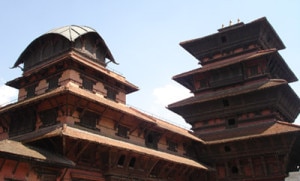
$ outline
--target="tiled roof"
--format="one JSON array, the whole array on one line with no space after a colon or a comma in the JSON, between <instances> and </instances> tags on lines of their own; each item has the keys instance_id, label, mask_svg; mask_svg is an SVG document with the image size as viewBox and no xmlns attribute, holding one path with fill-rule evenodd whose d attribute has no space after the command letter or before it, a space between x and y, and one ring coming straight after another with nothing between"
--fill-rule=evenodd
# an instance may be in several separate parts
<instances>
[{"instance_id":1,"label":"tiled roof","mask_svg":"<svg viewBox=\"0 0 300 181\"><path fill-rule=\"evenodd\" d=\"M242 62L248 61L248 60L260 57L268 56L269 55L273 57L269 59L273 62L278 66L282 68L285 74L284 80L285 79L289 82L293 82L298 80L296 76L292 71L290 68L283 59L276 49L268 49L266 50L262 50L254 52L251 52L239 55L233 57L207 64L202 67L186 72L177 75L173 77L174 80L180 83L184 83L187 79L193 79L193 75L217 69L235 64Z\"/></svg>"},{"instance_id":2,"label":"tiled roof","mask_svg":"<svg viewBox=\"0 0 300 181\"><path fill-rule=\"evenodd\" d=\"M271 54L275 53L278 51L275 49L267 49L269 50L264 50L255 52L251 52L243 54L226 59L227 60L218 61L211 63L199 68L174 76L173 79L176 80L180 78L198 73L204 72L210 70L218 69L219 68L228 66L236 63L245 61L250 59L254 59L255 58L260 57Z\"/></svg>"},{"instance_id":3,"label":"tiled roof","mask_svg":"<svg viewBox=\"0 0 300 181\"><path fill-rule=\"evenodd\" d=\"M1 141L0 142L0 155L6 157L12 157L18 159L20 159L20 157L25 160L30 161L41 162L43 163L54 164L62 166L72 167L76 165L70 160L60 155L55 154L45 150L29 146L27 146L19 142L11 140L3 140Z\"/></svg>"},{"instance_id":4,"label":"tiled roof","mask_svg":"<svg viewBox=\"0 0 300 181\"><path fill-rule=\"evenodd\" d=\"M35 102L40 101L47 98L52 97L66 93L69 93L73 94L77 96L81 96L109 107L115 110L120 111L126 114L128 114L144 121L148 123L152 124L161 128L178 134L187 137L196 141L202 142L203 141L192 134L192 133L185 129L166 122L162 120L146 114L132 107L130 107L121 103L118 103L107 99L93 93L77 87L72 84L68 84L67 86L63 86L51 91L41 95L12 104L8 105L4 107L0 108L0 114L9 110L35 103Z\"/></svg>"},{"instance_id":5,"label":"tiled roof","mask_svg":"<svg viewBox=\"0 0 300 181\"><path fill-rule=\"evenodd\" d=\"M299 132L300 134L300 126L298 125L280 121L269 121L271 122L266 122L264 123L235 128L222 130L223 131L216 131L212 133L202 134L200 132L199 137L201 137L208 144L227 142L233 141L242 140L259 137L274 135L289 133L294 132Z\"/></svg>"},{"instance_id":6,"label":"tiled roof","mask_svg":"<svg viewBox=\"0 0 300 181\"><path fill-rule=\"evenodd\" d=\"M237 87L225 89L224 90L208 92L203 94L191 97L174 103L169 105L168 108L170 109L178 107L192 104L199 103L222 98L227 97L243 94L254 91L256 91L273 87L283 85L288 85L286 81L282 79L271 79L264 82Z\"/></svg>"},{"instance_id":7,"label":"tiled roof","mask_svg":"<svg viewBox=\"0 0 300 181\"><path fill-rule=\"evenodd\" d=\"M79 139L97 143L106 146L118 148L122 150L129 150L136 153L148 155L154 157L172 162L186 165L192 167L207 170L212 169L206 166L191 159L184 157L175 155L160 151L151 149L146 147L137 145L127 142L111 138L73 127L69 126L65 124L61 124L57 126L52 126L51 129L47 129L46 131L41 131L36 134L26 133L26 137L33 140L50 136L67 136L75 139ZM18 140L22 137L15 139ZM29 140L24 141L30 141Z\"/></svg>"},{"instance_id":8,"label":"tiled roof","mask_svg":"<svg viewBox=\"0 0 300 181\"><path fill-rule=\"evenodd\" d=\"M69 127L65 125L64 126L62 130L62 135L71 137L73 138L85 140L98 143L103 145L116 147L122 149L130 150L131 151L148 155L172 162L182 164L200 169L208 170L208 167L205 166L200 163L197 162L188 158L183 157L155 150L145 147L140 146L126 142L110 138L100 135L95 134L85 131L70 127Z\"/></svg>"}]
</instances>

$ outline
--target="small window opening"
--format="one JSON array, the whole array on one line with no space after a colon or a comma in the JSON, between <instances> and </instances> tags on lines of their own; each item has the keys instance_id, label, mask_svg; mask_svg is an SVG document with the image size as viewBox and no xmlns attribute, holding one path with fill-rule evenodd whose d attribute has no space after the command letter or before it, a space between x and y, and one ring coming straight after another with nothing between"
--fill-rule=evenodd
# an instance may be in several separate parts
<instances>
[{"instance_id":1,"label":"small window opening","mask_svg":"<svg viewBox=\"0 0 300 181\"><path fill-rule=\"evenodd\" d=\"M80 122L78 124L84 127L97 130L96 126L100 117L101 116L93 112L87 111L85 111L85 113L84 111L80 117Z\"/></svg>"},{"instance_id":2,"label":"small window opening","mask_svg":"<svg viewBox=\"0 0 300 181\"><path fill-rule=\"evenodd\" d=\"M223 105L224 107L228 107L229 105L229 101L226 99L223 100Z\"/></svg>"},{"instance_id":3,"label":"small window opening","mask_svg":"<svg viewBox=\"0 0 300 181\"><path fill-rule=\"evenodd\" d=\"M224 151L226 152L230 152L231 150L230 146L224 146Z\"/></svg>"},{"instance_id":4,"label":"small window opening","mask_svg":"<svg viewBox=\"0 0 300 181\"><path fill-rule=\"evenodd\" d=\"M82 86L83 88L90 91L93 91L93 87L94 83L93 81L87 78L83 78L82 81L83 79Z\"/></svg>"},{"instance_id":5,"label":"small window opening","mask_svg":"<svg viewBox=\"0 0 300 181\"><path fill-rule=\"evenodd\" d=\"M221 42L224 43L228 42L227 41L227 37L226 36L222 36L221 38Z\"/></svg>"},{"instance_id":6,"label":"small window opening","mask_svg":"<svg viewBox=\"0 0 300 181\"><path fill-rule=\"evenodd\" d=\"M258 71L258 65L254 65L254 66L249 67L249 76L254 76L259 74Z\"/></svg>"},{"instance_id":7,"label":"small window opening","mask_svg":"<svg viewBox=\"0 0 300 181\"><path fill-rule=\"evenodd\" d=\"M208 86L207 80L203 79L204 80L200 80L200 89L205 88L209 87Z\"/></svg>"},{"instance_id":8,"label":"small window opening","mask_svg":"<svg viewBox=\"0 0 300 181\"><path fill-rule=\"evenodd\" d=\"M171 151L177 152L177 143L176 143L173 141L167 141L168 147L167 149Z\"/></svg>"},{"instance_id":9,"label":"small window opening","mask_svg":"<svg viewBox=\"0 0 300 181\"><path fill-rule=\"evenodd\" d=\"M117 131L116 135L121 137L128 138L129 138L128 134L129 130L130 129L126 127L121 125L118 125L117 127Z\"/></svg>"},{"instance_id":10,"label":"small window opening","mask_svg":"<svg viewBox=\"0 0 300 181\"><path fill-rule=\"evenodd\" d=\"M150 148L157 149L159 137L160 137L159 133L151 132L147 133L146 132L145 142L146 146Z\"/></svg>"},{"instance_id":11,"label":"small window opening","mask_svg":"<svg viewBox=\"0 0 300 181\"><path fill-rule=\"evenodd\" d=\"M238 174L239 172L238 168L235 166L234 165L231 169L232 174Z\"/></svg>"},{"instance_id":12,"label":"small window opening","mask_svg":"<svg viewBox=\"0 0 300 181\"><path fill-rule=\"evenodd\" d=\"M54 89L58 87L58 82L59 78L60 77L57 76L53 77L49 79L48 80L48 90L47 88L48 91Z\"/></svg>"},{"instance_id":13,"label":"small window opening","mask_svg":"<svg viewBox=\"0 0 300 181\"><path fill-rule=\"evenodd\" d=\"M228 119L227 122L227 126L230 128L236 127L236 121L233 117L232 119Z\"/></svg>"},{"instance_id":14,"label":"small window opening","mask_svg":"<svg viewBox=\"0 0 300 181\"><path fill-rule=\"evenodd\" d=\"M107 93L106 98L107 98L111 100L116 101L116 99L117 91L113 90L112 88L106 87Z\"/></svg>"},{"instance_id":15,"label":"small window opening","mask_svg":"<svg viewBox=\"0 0 300 181\"><path fill-rule=\"evenodd\" d=\"M58 115L57 110L58 109L52 108L54 109L50 109L43 111L42 110L39 114L42 124L41 128L42 127L45 127L50 125L54 125L56 123Z\"/></svg>"},{"instance_id":16,"label":"small window opening","mask_svg":"<svg viewBox=\"0 0 300 181\"><path fill-rule=\"evenodd\" d=\"M154 140L152 134L149 134L147 137L147 142L151 144L155 141Z\"/></svg>"},{"instance_id":17,"label":"small window opening","mask_svg":"<svg viewBox=\"0 0 300 181\"><path fill-rule=\"evenodd\" d=\"M32 85L32 86L27 87L26 92L27 90L27 98L30 98L35 96L35 91L36 85Z\"/></svg>"},{"instance_id":18,"label":"small window opening","mask_svg":"<svg viewBox=\"0 0 300 181\"><path fill-rule=\"evenodd\" d=\"M135 162L136 162L136 158L134 157L133 156L130 160L129 164L129 168L134 168Z\"/></svg>"},{"instance_id":19,"label":"small window opening","mask_svg":"<svg viewBox=\"0 0 300 181\"><path fill-rule=\"evenodd\" d=\"M121 155L118 160L117 166L118 165L119 166L123 166L125 161L125 157L126 159L125 155Z\"/></svg>"}]
</instances>

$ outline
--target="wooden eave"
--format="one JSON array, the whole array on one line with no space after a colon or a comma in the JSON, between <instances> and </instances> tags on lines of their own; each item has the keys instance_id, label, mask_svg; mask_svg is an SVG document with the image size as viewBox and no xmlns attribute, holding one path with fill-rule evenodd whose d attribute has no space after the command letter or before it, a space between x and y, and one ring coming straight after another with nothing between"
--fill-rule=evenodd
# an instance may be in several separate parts
<instances>
[{"instance_id":1,"label":"wooden eave","mask_svg":"<svg viewBox=\"0 0 300 181\"><path fill-rule=\"evenodd\" d=\"M269 50L264 50L252 52L247 53L236 56L209 64L205 65L204 66L187 72L179 74L174 76L173 79L174 80L182 79L186 77L200 73L217 69L225 67L231 65L249 60L250 60L272 54L278 51L275 49L267 49Z\"/></svg>"},{"instance_id":2,"label":"wooden eave","mask_svg":"<svg viewBox=\"0 0 300 181\"><path fill-rule=\"evenodd\" d=\"M155 124L155 121L146 116L142 114L139 114L131 108L121 103L118 103L107 99L88 91L77 87L72 85L73 84L69 84L65 86L62 86L51 91L40 95L11 104L7 105L4 107L0 108L0 114L5 114L3 113L8 112L26 106L36 104L36 103L49 98L54 97L59 95L68 94L79 96L87 99L93 102L96 102L103 105L107 106L112 109L123 112L123 113L128 114L143 120L153 124Z\"/></svg>"},{"instance_id":3,"label":"wooden eave","mask_svg":"<svg viewBox=\"0 0 300 181\"><path fill-rule=\"evenodd\" d=\"M181 46L201 62L201 59L206 56L223 50L232 49L236 47L241 47L241 45L248 44L255 42L264 43L259 39L262 35L261 31L269 31L269 33L272 37L274 45L274 47L266 47L271 48L284 49L285 47L279 36L265 17L263 17L256 20L246 24L239 23L238 27L234 25L228 28L224 28L223 32L221 28L218 33L213 34L199 38L186 41L180 43ZM240 32L248 34L248 36L245 35L238 39L229 43L219 43L220 37L224 34L232 33L236 33ZM214 42L210 44L210 42Z\"/></svg>"},{"instance_id":4,"label":"wooden eave","mask_svg":"<svg viewBox=\"0 0 300 181\"><path fill-rule=\"evenodd\" d=\"M199 137L203 139L203 141L204 139L206 144L217 144L231 142L235 141L239 141L256 138L269 136L283 134L297 133L300 134L300 126L298 125L293 124L281 121L271 121L269 122L265 122L260 124L250 125L248 126L229 129L222 130L220 131L216 131L212 133L203 134L199 134Z\"/></svg>"},{"instance_id":5,"label":"wooden eave","mask_svg":"<svg viewBox=\"0 0 300 181\"><path fill-rule=\"evenodd\" d=\"M168 109L173 110L180 109L185 106L201 103L213 100L222 99L222 98L234 96L244 94L255 91L257 91L274 87L284 85L288 85L286 81L282 79L271 79L265 82L261 82L256 84L251 84L243 86L225 89L226 90L214 91L205 93L182 100L169 105L168 104Z\"/></svg>"},{"instance_id":6,"label":"wooden eave","mask_svg":"<svg viewBox=\"0 0 300 181\"><path fill-rule=\"evenodd\" d=\"M189 89L192 90L193 88L190 84L193 84L195 74L196 75L201 74L218 69L232 65L237 64L251 60L263 57L270 56L274 55L275 56L278 63L278 66L280 66L286 70L285 73L286 74L288 78L287 80L288 82L292 82L297 81L297 77L295 75L284 61L278 53L276 49L269 49L267 50L258 51L254 52L251 52L244 54L236 56L220 61L215 62L193 70L174 76L172 79ZM191 83L189 84L187 82Z\"/></svg>"},{"instance_id":7,"label":"wooden eave","mask_svg":"<svg viewBox=\"0 0 300 181\"><path fill-rule=\"evenodd\" d=\"M16 141L5 139L7 140L4 140L0 141L0 157L15 159L20 160L20 159L29 162L33 162L41 164L51 165L55 165L59 167L74 167L75 163L70 160L69 160L61 155L58 155L42 149L33 147L32 146L28 146Z\"/></svg>"},{"instance_id":8,"label":"wooden eave","mask_svg":"<svg viewBox=\"0 0 300 181\"><path fill-rule=\"evenodd\" d=\"M134 152L142 155L146 155L171 162L184 165L198 169L209 171L213 170L212 169L198 162L188 158L175 155L155 150L145 147L137 145L127 142L111 138L101 135L93 133L70 126L72 125L62 124L53 126L48 129L42 128L44 129L36 134L32 133L25 133L26 140L22 140L21 136L12 139L29 142L42 139L44 138L57 136L68 137L74 139L78 139L96 143L108 147L112 147L120 150L124 150Z\"/></svg>"},{"instance_id":9,"label":"wooden eave","mask_svg":"<svg viewBox=\"0 0 300 181\"><path fill-rule=\"evenodd\" d=\"M82 130L81 130L64 125L61 132L61 135L77 139L80 139L101 144L105 146L113 147L117 148L121 150L126 150L138 153L139 154L144 154L171 162L174 162L178 164L181 164L199 169L210 171L208 170L212 169L200 163L188 158L175 155L155 150L145 147L140 146L130 143L110 138L100 135L95 134Z\"/></svg>"},{"instance_id":10,"label":"wooden eave","mask_svg":"<svg viewBox=\"0 0 300 181\"><path fill-rule=\"evenodd\" d=\"M142 114L148 117L154 121L155 121L156 125L156 127L158 127L163 130L164 134L166 129L167 130L171 133L177 134L188 138L198 142L204 143L203 140L202 140L195 135L191 131L177 126L167 122L155 117L144 113L134 108L130 107L131 109L135 111L139 114Z\"/></svg>"},{"instance_id":11,"label":"wooden eave","mask_svg":"<svg viewBox=\"0 0 300 181\"><path fill-rule=\"evenodd\" d=\"M19 109L25 106L33 105L46 99L58 96L65 94L69 94L81 97L88 100L98 104L101 104L121 113L130 115L138 119L146 122L149 124L164 130L186 137L195 141L204 142L198 138L189 131L185 129L166 122L164 121L144 113L132 107L106 99L93 93L88 91L69 84L70 85L60 87L44 94L36 96L32 98L26 99L13 104L10 104L4 107L0 108L0 114L4 114L13 110Z\"/></svg>"}]
</instances>

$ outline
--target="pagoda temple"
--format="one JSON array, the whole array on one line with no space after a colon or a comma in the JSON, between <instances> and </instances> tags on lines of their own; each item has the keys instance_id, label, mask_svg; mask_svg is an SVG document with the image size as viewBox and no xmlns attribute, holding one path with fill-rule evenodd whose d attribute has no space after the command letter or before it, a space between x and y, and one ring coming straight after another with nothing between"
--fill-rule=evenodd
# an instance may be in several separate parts
<instances>
[{"instance_id":1,"label":"pagoda temple","mask_svg":"<svg viewBox=\"0 0 300 181\"><path fill-rule=\"evenodd\" d=\"M215 168L217 173L216 180L228 180L277 181L284 180L288 171L299 170L300 156L300 126L292 124L298 115L300 106L299 98L288 84L298 80L278 52L285 47L281 40L266 18L261 18L247 24L240 23L219 29L217 33L200 38L183 42L179 44L197 59L202 66L196 69L174 76L173 79L191 91L194 96L169 105L169 109L182 116L186 122L191 124L193 132L200 138L205 141L206 147L195 147L199 160Z\"/></svg>"},{"instance_id":2,"label":"pagoda temple","mask_svg":"<svg viewBox=\"0 0 300 181\"><path fill-rule=\"evenodd\" d=\"M194 93L192 97L170 104L167 108L180 115L192 126L191 130L187 130L147 114L126 104L126 95L139 90L137 86L127 81L125 77L107 68L108 63L118 64L104 40L94 29L86 26L70 25L51 30L32 41L25 49L13 65L14 68L22 68L22 76L8 82L7 85L19 90L17 102L0 107L0 180L9 181L162 181L229 181L233 180L254 181L283 181L289 172L299 170L300 162L300 126L293 124L299 112L300 104L299 98L288 84L298 80L278 52L286 47L265 17L246 24L240 23L219 29L217 33L200 38L183 42L179 44L199 61L200 67L173 77L173 79Z\"/></svg>"},{"instance_id":3,"label":"pagoda temple","mask_svg":"<svg viewBox=\"0 0 300 181\"><path fill-rule=\"evenodd\" d=\"M195 180L213 173L213 169L201 163L194 154L191 148L194 142L205 144L202 140L189 131L153 117L126 105L126 95L138 90L138 87L129 82L122 76L110 70L106 66L109 62L117 63L103 39L94 29L84 26L71 25L52 30L34 40L20 55L13 67L21 67L23 71L22 76L6 83L6 84L19 90L18 101L0 108L0 169L0 180L11 181L35 180L48 181L112 181L137 180L141 181L162 180Z\"/></svg>"}]
</instances>

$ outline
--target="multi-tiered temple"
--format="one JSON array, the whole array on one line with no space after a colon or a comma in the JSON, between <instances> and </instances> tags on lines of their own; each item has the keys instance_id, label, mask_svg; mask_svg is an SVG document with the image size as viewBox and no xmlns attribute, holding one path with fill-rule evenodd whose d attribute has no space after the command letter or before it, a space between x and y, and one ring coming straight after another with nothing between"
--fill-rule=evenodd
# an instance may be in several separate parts
<instances>
[{"instance_id":1,"label":"multi-tiered temple","mask_svg":"<svg viewBox=\"0 0 300 181\"><path fill-rule=\"evenodd\" d=\"M202 38L181 42L181 46L198 59L202 67L174 76L173 79L190 90L195 96L169 105L169 109L181 115L186 121L192 125L192 129L197 136L204 140L207 146L204 150L199 149L199 159L215 167L217 171L217 180L283 180L286 171L299 169L299 154L300 146L299 131L300 127L292 124L299 113L300 102L298 97L288 84L298 80L277 51L286 48L266 18L262 18L247 24L240 23L220 29L217 33Z\"/></svg>"},{"instance_id":2,"label":"multi-tiered temple","mask_svg":"<svg viewBox=\"0 0 300 181\"><path fill-rule=\"evenodd\" d=\"M59 180L86 181L155 180L195 180L199 177L203 177L210 173L209 168L199 162L191 149L193 141L203 145L203 141L186 130L167 123L139 111L126 105L126 95L139 89L124 78L106 68L107 63L115 61L110 51L103 40L96 31L88 27L71 25L53 30L34 40L23 52L13 66L23 68L23 76L9 82L6 84L19 89L18 101L0 109L0 180L10 180L8 181L31 180L54 181Z\"/></svg>"},{"instance_id":3,"label":"multi-tiered temple","mask_svg":"<svg viewBox=\"0 0 300 181\"><path fill-rule=\"evenodd\" d=\"M277 51L285 47L265 17L247 24L240 23L220 29L218 33L205 37L181 43L184 48L199 60L202 67L176 76L173 78L194 93L193 97L168 105L169 109L181 115L193 127L191 132L163 121L126 105L126 95L139 89L122 76L106 68L107 63L117 63L105 42L94 29L84 26L67 26L52 30L34 40L23 52L12 67L20 67L23 71L22 76L6 83L19 90L18 101L0 108L0 180L11 181L35 180L48 181L125 181L129 180L142 181L229 181L233 180L256 181L283 181L289 172L299 169L300 161L300 127L292 124L299 112L300 100L288 83L298 80Z\"/></svg>"}]
</instances>

